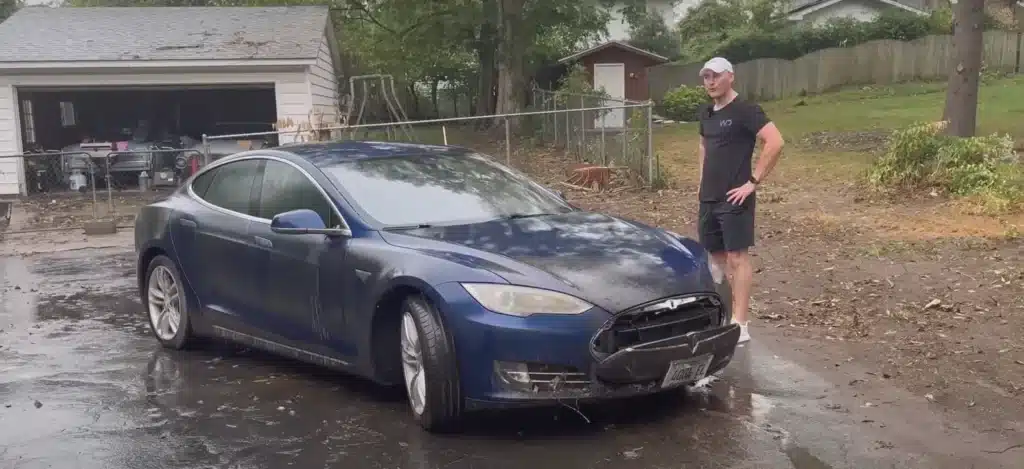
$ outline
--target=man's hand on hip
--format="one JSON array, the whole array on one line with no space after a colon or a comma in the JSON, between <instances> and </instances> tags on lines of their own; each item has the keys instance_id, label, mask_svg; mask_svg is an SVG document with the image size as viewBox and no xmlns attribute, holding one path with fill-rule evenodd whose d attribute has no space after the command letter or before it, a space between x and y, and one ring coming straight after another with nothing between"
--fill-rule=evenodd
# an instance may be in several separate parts
<instances>
[{"instance_id":1,"label":"man's hand on hip","mask_svg":"<svg viewBox=\"0 0 1024 469\"><path fill-rule=\"evenodd\" d=\"M734 205L742 205L748 196L756 190L756 185L752 182L749 181L744 184L727 192L727 200Z\"/></svg>"}]
</instances>

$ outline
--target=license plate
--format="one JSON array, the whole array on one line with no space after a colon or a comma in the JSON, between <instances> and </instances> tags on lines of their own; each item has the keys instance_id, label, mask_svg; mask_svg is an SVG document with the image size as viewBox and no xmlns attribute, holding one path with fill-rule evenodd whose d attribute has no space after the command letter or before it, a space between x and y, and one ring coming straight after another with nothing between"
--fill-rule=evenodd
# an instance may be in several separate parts
<instances>
[{"instance_id":1,"label":"license plate","mask_svg":"<svg viewBox=\"0 0 1024 469\"><path fill-rule=\"evenodd\" d=\"M671 387L689 383L695 382L705 377L713 357L711 353L699 356L671 362L662 384L662 387Z\"/></svg>"}]
</instances>

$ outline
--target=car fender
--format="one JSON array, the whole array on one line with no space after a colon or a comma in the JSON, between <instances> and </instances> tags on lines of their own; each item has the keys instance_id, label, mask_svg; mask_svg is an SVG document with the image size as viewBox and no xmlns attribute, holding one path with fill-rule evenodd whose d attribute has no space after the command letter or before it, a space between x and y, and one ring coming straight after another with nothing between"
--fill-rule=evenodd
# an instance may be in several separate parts
<instances>
[{"instance_id":1,"label":"car fender","mask_svg":"<svg viewBox=\"0 0 1024 469\"><path fill-rule=\"evenodd\" d=\"M381 321L387 321L382 315L395 313L391 295L403 290L419 292L438 309L443 325L449 310L446 301L434 286L456 280L507 283L505 279L488 270L470 267L450 259L439 258L422 252L389 246L397 251L386 254L386 260L380 258L356 268L356 276L361 278L365 294L358 295L359 301L352 305L359 313L352 315L352 330L359 350L368 352L361 356L359 367L368 375L384 383L384 377L379 375L373 356L375 331ZM393 255L402 255L401 267L394 261ZM369 272L374 267L385 267L377 272ZM387 310L377 307L382 304L390 306Z\"/></svg>"}]
</instances>

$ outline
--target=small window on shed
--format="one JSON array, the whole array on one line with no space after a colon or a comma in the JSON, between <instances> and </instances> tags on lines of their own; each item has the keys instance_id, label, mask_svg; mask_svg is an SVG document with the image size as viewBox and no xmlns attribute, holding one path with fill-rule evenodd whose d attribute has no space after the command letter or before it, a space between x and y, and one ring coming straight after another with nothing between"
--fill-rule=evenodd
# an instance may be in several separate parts
<instances>
[{"instance_id":1,"label":"small window on shed","mask_svg":"<svg viewBox=\"0 0 1024 469\"><path fill-rule=\"evenodd\" d=\"M60 102L61 118L62 126L66 128L76 126L76 119L74 106L72 102L65 101Z\"/></svg>"}]
</instances>

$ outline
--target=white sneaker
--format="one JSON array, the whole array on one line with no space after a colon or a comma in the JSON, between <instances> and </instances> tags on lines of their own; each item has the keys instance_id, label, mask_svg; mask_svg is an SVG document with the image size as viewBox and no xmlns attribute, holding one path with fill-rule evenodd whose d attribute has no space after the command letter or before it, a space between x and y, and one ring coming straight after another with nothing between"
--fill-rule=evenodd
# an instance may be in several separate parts
<instances>
[{"instance_id":1,"label":"white sneaker","mask_svg":"<svg viewBox=\"0 0 1024 469\"><path fill-rule=\"evenodd\" d=\"M736 323L740 325L740 336L738 340L738 344L741 344L750 341L751 338L749 334L748 327L749 323L745 324L741 323Z\"/></svg>"}]
</instances>

